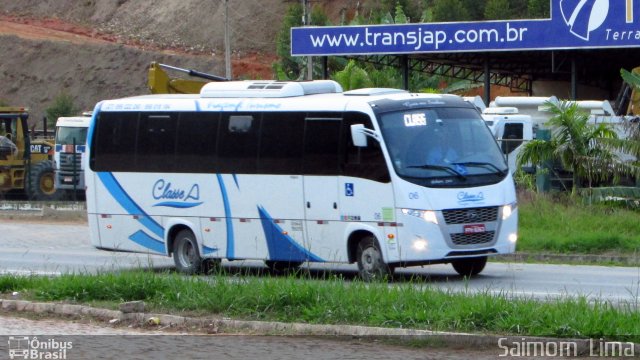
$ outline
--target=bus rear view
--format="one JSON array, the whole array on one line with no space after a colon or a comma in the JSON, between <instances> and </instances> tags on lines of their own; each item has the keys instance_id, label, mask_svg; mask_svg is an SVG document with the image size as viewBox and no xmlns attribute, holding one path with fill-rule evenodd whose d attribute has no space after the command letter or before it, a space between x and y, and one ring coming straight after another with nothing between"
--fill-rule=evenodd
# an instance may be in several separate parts
<instances>
[{"instance_id":1,"label":"bus rear view","mask_svg":"<svg viewBox=\"0 0 640 360\"><path fill-rule=\"evenodd\" d=\"M118 251L145 252L173 256L178 272L199 273L211 263L240 260L261 260L274 272L297 267L305 263L355 263L364 280L388 277L398 267L443 263L451 263L459 274L469 276L481 273L489 256L514 252L517 239L517 209L514 183L502 153L477 109L455 95L415 94L393 89L365 89L343 92L339 84L327 80L303 82L252 81L208 83L197 95L153 95L103 101L96 106L89 130L89 167L86 172L88 218L94 247Z\"/></svg>"}]
</instances>

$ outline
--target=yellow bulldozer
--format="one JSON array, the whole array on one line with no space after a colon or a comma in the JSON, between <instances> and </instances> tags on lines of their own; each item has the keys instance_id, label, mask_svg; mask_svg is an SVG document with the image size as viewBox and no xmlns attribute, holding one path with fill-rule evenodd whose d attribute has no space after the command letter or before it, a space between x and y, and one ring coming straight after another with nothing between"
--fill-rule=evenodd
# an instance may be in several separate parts
<instances>
[{"instance_id":1,"label":"yellow bulldozer","mask_svg":"<svg viewBox=\"0 0 640 360\"><path fill-rule=\"evenodd\" d=\"M28 123L28 109L23 107L0 107L0 197L13 190L23 191L29 200L48 201L59 200L61 192L56 190L54 183L54 166L52 158L54 147L54 141L52 137L43 136L37 137L29 132Z\"/></svg>"}]
</instances>

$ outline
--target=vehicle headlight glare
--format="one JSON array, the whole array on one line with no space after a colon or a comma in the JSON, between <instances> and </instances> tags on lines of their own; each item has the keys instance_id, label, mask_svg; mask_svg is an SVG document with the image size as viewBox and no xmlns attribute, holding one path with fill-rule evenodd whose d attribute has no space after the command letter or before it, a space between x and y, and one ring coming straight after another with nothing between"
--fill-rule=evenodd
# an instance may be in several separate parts
<instances>
[{"instance_id":1,"label":"vehicle headlight glare","mask_svg":"<svg viewBox=\"0 0 640 360\"><path fill-rule=\"evenodd\" d=\"M509 218L516 209L516 203L511 203L513 204L504 205L502 209L502 220L505 220Z\"/></svg>"},{"instance_id":2,"label":"vehicle headlight glare","mask_svg":"<svg viewBox=\"0 0 640 360\"><path fill-rule=\"evenodd\" d=\"M419 251L423 251L427 249L427 240L420 238L419 238L415 240L414 241L412 246L414 250Z\"/></svg>"}]
</instances>

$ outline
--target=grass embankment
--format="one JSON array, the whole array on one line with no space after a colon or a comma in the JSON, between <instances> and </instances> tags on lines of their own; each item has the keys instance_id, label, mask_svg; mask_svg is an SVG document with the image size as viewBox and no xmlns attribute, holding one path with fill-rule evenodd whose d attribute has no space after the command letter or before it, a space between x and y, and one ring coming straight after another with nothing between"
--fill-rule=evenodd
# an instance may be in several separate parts
<instances>
[{"instance_id":1,"label":"grass embankment","mask_svg":"<svg viewBox=\"0 0 640 360\"><path fill-rule=\"evenodd\" d=\"M554 199L549 196L525 194L519 198L519 236L517 251L528 252L576 253L583 254L606 254L615 253L621 255L640 256L640 212L610 205L585 205L578 200L574 200L566 196Z\"/></svg>"},{"instance_id":2,"label":"grass embankment","mask_svg":"<svg viewBox=\"0 0 640 360\"><path fill-rule=\"evenodd\" d=\"M319 280L310 279L304 276L274 277L231 277L223 274L204 277L186 277L171 273L139 272L93 275L66 275L54 278L38 277L0 276L0 293L18 291L32 300L83 303L117 304L123 301L144 300L152 312L163 312L189 314L217 314L238 319L331 324L346 324L424 329L432 330L540 336L602 338L621 341L640 341L640 315L637 302L615 307L604 301L589 302L586 298L567 298L551 302L544 302L524 298L515 300L509 296L486 293L454 293L433 288L420 281L390 286L386 283L365 283L334 278Z\"/></svg>"}]
</instances>

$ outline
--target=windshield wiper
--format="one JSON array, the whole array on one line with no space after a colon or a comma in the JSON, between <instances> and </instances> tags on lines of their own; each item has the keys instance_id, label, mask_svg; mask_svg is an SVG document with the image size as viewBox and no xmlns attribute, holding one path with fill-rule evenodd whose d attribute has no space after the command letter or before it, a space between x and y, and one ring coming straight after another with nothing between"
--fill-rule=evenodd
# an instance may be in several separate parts
<instances>
[{"instance_id":1,"label":"windshield wiper","mask_svg":"<svg viewBox=\"0 0 640 360\"><path fill-rule=\"evenodd\" d=\"M452 164L457 165L467 166L486 167L494 169L498 174L505 175L508 170L501 170L496 166L494 164L485 162L458 162Z\"/></svg>"},{"instance_id":2,"label":"windshield wiper","mask_svg":"<svg viewBox=\"0 0 640 360\"><path fill-rule=\"evenodd\" d=\"M466 176L463 175L463 174L456 170L450 167L446 166L437 165L429 164L426 164L422 165L408 166L407 168L431 169L437 170L441 170L455 175L461 179L466 181Z\"/></svg>"}]
</instances>

